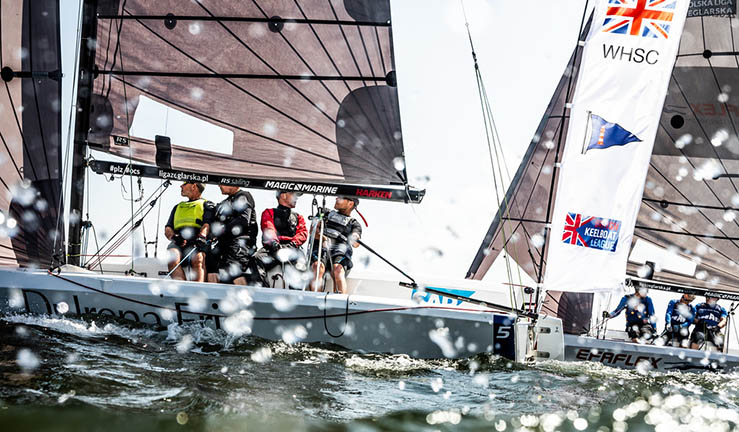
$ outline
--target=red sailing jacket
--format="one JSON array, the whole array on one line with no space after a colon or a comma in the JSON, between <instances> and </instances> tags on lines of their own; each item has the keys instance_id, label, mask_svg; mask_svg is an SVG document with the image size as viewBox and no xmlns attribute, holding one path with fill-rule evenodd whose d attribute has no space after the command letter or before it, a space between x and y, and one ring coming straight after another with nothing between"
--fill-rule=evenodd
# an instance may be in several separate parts
<instances>
[{"instance_id":1,"label":"red sailing jacket","mask_svg":"<svg viewBox=\"0 0 739 432\"><path fill-rule=\"evenodd\" d=\"M280 227L281 229L275 226L274 209L267 209L263 211L261 218L262 241L264 245L276 238L281 244L292 242L298 247L305 243L308 236L308 232L304 218L300 215L294 212L293 213L297 218L297 224L294 235L290 236L288 231L290 227ZM285 221L284 224L287 225L289 221Z\"/></svg>"}]
</instances>

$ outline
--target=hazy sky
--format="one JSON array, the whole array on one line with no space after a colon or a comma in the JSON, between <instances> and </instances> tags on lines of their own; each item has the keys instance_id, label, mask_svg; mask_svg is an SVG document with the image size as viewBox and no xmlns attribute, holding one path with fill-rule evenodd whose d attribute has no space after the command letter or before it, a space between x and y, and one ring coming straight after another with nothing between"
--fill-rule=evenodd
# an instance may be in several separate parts
<instances>
[{"instance_id":1,"label":"hazy sky","mask_svg":"<svg viewBox=\"0 0 739 432\"><path fill-rule=\"evenodd\" d=\"M413 275L438 275L447 278L463 278L497 209L482 116L471 55L460 2L453 0L403 0L392 2L394 44L403 134L409 176L413 185L427 188L427 195L421 205L394 204L363 200L360 209L369 222L363 238L367 243ZM515 170L530 141L575 45L585 0L466 0L465 4L479 61L511 173ZM100 235L113 233L130 215L128 179L106 182L101 176L92 175L90 216ZM63 65L65 69L65 106L70 108L71 80L74 62L78 0L61 0L63 15ZM171 209L179 200L179 184L174 184L163 198L160 232ZM276 204L273 192L253 191L259 212ZM370 255L367 270L392 275L395 271ZM147 240L152 240L157 225L156 210L146 219ZM209 185L203 196L216 202L222 199L216 185ZM305 216L309 211L311 197L303 196L297 208ZM160 183L156 180L144 180L145 195L150 194ZM505 282L504 273L494 270L487 280ZM130 255L131 243L121 246L117 253ZM355 256L359 262L367 253L360 248ZM161 254L168 243L161 236L159 246ZM64 121L66 126L69 112L67 108Z\"/></svg>"}]
</instances>

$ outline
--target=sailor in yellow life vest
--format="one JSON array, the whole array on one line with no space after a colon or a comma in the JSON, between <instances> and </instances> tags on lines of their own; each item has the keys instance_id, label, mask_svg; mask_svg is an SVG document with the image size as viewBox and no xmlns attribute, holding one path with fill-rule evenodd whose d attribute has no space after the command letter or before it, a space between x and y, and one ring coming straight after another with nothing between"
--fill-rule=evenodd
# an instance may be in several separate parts
<instances>
[{"instance_id":1,"label":"sailor in yellow life vest","mask_svg":"<svg viewBox=\"0 0 739 432\"><path fill-rule=\"evenodd\" d=\"M215 207L214 203L200 197L205 187L204 183L186 182L181 185L181 195L188 198L174 207L165 226L165 235L171 242L168 246L168 251L170 255L168 266L173 279L186 280L185 272L179 263L187 256L187 259L182 265L189 265L193 274L189 279L200 282L205 282L205 253L208 245L207 238Z\"/></svg>"}]
</instances>

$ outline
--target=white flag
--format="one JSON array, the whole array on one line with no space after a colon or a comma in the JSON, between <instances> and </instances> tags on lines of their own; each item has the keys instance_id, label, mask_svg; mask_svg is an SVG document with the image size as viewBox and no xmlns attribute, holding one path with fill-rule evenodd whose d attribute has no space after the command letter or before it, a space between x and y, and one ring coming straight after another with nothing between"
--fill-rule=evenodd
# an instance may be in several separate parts
<instances>
[{"instance_id":1,"label":"white flag","mask_svg":"<svg viewBox=\"0 0 739 432\"><path fill-rule=\"evenodd\" d=\"M688 9L689 0L598 0L594 10L592 25L583 52L582 61L570 112L570 121L561 162L551 228L549 235L544 288L548 290L591 292L612 290L624 282L628 256L659 121Z\"/></svg>"}]
</instances>

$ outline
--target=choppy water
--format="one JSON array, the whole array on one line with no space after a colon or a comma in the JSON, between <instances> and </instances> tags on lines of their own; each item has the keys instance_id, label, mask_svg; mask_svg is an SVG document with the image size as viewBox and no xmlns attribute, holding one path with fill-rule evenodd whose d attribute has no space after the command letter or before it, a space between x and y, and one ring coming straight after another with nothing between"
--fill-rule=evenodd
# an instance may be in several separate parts
<instances>
[{"instance_id":1,"label":"choppy water","mask_svg":"<svg viewBox=\"0 0 739 432\"><path fill-rule=\"evenodd\" d=\"M397 355L365 355L345 352L327 345L291 345L247 337L237 338L195 325L160 329L115 321L46 318L14 315L0 319L0 425L3 431L28 430L99 430L109 432L120 430L199 430L203 431L256 430L343 430L362 431L385 430L514 430L703 431L739 430L739 374L651 373L647 375L609 368L601 365L549 362L525 367L489 355L462 360L419 360Z\"/></svg>"}]
</instances>

